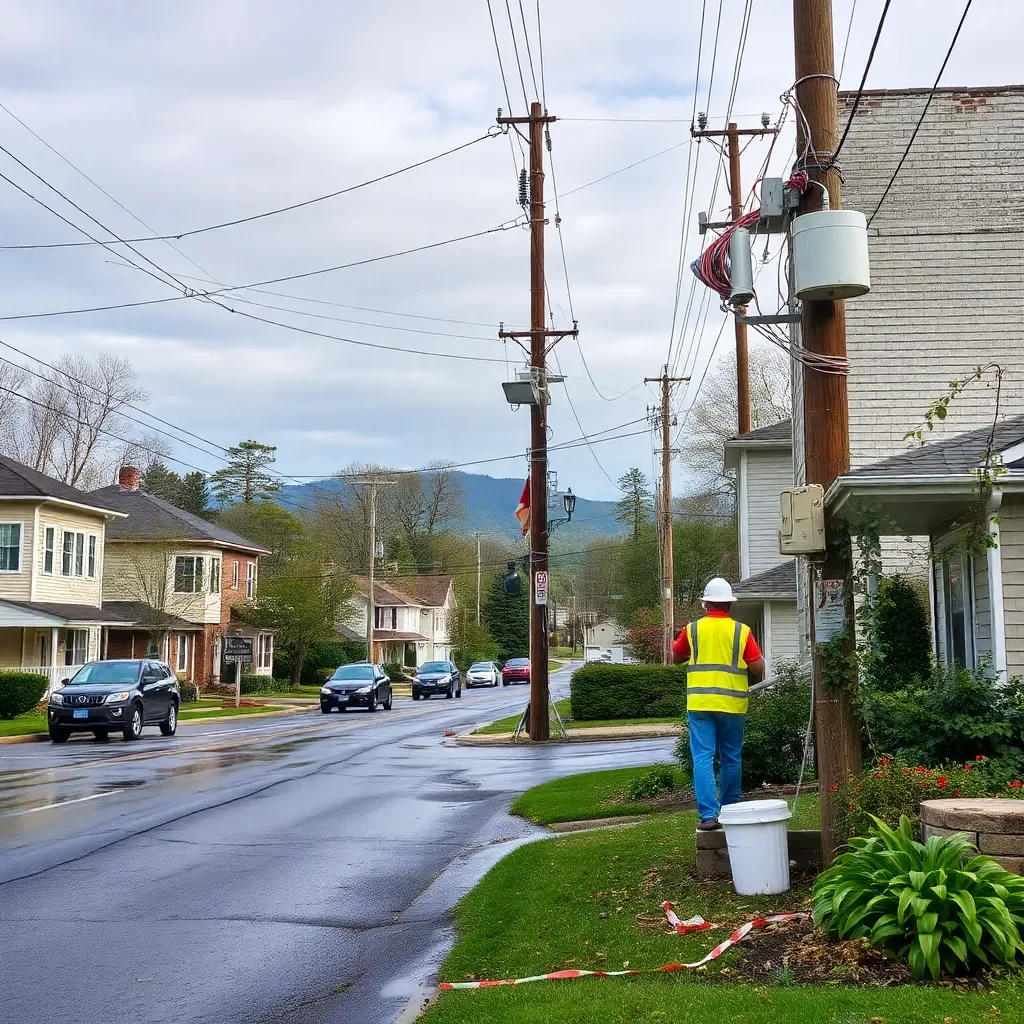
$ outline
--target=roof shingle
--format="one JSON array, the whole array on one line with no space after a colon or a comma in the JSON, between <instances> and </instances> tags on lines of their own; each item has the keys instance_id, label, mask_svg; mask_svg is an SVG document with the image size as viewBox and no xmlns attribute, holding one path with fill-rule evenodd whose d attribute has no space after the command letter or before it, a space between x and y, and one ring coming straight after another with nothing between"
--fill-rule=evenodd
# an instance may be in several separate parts
<instances>
[{"instance_id":1,"label":"roof shingle","mask_svg":"<svg viewBox=\"0 0 1024 1024\"><path fill-rule=\"evenodd\" d=\"M796 560L791 560L752 576L732 586L733 591L736 596L773 594L784 595L795 594L797 589Z\"/></svg>"},{"instance_id":2,"label":"roof shingle","mask_svg":"<svg viewBox=\"0 0 1024 1024\"><path fill-rule=\"evenodd\" d=\"M728 439L727 443L743 443L748 442L761 443L776 442L783 443L792 443L792 427L791 420L787 419L777 423L766 425Z\"/></svg>"},{"instance_id":3,"label":"roof shingle","mask_svg":"<svg viewBox=\"0 0 1024 1024\"><path fill-rule=\"evenodd\" d=\"M117 507L102 497L98 497L98 492L84 492L5 456L0 456L0 496L11 497L48 498L89 506L106 511L120 511Z\"/></svg>"}]
</instances>

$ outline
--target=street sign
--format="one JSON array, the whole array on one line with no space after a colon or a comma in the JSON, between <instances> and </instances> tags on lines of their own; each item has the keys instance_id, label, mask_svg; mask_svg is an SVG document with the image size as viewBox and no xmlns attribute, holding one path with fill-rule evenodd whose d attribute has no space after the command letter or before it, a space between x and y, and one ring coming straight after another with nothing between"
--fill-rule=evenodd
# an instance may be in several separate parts
<instances>
[{"instance_id":1,"label":"street sign","mask_svg":"<svg viewBox=\"0 0 1024 1024\"><path fill-rule=\"evenodd\" d=\"M546 606L548 603L548 573L545 571L538 571L535 575L535 603L539 606Z\"/></svg>"},{"instance_id":2,"label":"street sign","mask_svg":"<svg viewBox=\"0 0 1024 1024\"><path fill-rule=\"evenodd\" d=\"M816 643L826 643L845 629L845 593L842 579L814 579L814 630Z\"/></svg>"},{"instance_id":3,"label":"street sign","mask_svg":"<svg viewBox=\"0 0 1024 1024\"><path fill-rule=\"evenodd\" d=\"M236 636L225 636L224 641L223 657L226 662L252 662L254 658L254 642L252 637Z\"/></svg>"}]
</instances>

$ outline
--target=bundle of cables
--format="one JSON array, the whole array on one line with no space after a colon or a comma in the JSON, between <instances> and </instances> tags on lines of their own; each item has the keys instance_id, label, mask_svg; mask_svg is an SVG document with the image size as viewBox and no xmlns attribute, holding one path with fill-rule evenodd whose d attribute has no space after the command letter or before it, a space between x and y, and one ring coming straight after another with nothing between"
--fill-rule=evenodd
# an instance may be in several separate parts
<instances>
[{"instance_id":1,"label":"bundle of cables","mask_svg":"<svg viewBox=\"0 0 1024 1024\"><path fill-rule=\"evenodd\" d=\"M722 232L701 254L691 265L691 269L695 275L704 285L718 293L723 300L728 301L731 293L731 275L728 255L730 240L735 230L756 225L760 217L760 208L741 216ZM807 173L801 170L795 172L785 183L785 187L797 189L801 194L807 188L808 178Z\"/></svg>"}]
</instances>

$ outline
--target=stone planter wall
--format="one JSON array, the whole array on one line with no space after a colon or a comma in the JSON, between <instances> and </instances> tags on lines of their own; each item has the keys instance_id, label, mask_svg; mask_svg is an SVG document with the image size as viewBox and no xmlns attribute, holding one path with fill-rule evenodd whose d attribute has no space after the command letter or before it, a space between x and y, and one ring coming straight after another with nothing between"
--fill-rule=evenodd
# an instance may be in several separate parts
<instances>
[{"instance_id":1,"label":"stone planter wall","mask_svg":"<svg viewBox=\"0 0 1024 1024\"><path fill-rule=\"evenodd\" d=\"M720 830L712 832L696 832L696 874L698 878L709 880L731 880L731 873L725 831ZM801 873L821 870L821 830L797 830L788 832L789 856L791 862L795 862L794 873Z\"/></svg>"},{"instance_id":2,"label":"stone planter wall","mask_svg":"<svg viewBox=\"0 0 1024 1024\"><path fill-rule=\"evenodd\" d=\"M961 833L976 846L980 853L991 856L1006 869L1018 874L1024 874L1024 800L1004 799L947 799L922 802L920 810L921 832L924 841L931 836L950 836Z\"/></svg>"}]
</instances>

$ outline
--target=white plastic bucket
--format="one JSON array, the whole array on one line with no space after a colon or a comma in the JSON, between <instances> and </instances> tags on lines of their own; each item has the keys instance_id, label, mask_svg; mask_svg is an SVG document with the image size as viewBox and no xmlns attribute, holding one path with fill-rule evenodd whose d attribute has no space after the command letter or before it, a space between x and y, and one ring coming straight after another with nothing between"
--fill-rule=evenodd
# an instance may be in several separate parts
<instances>
[{"instance_id":1,"label":"white plastic bucket","mask_svg":"<svg viewBox=\"0 0 1024 1024\"><path fill-rule=\"evenodd\" d=\"M725 830L734 888L739 895L775 894L788 891L790 887L790 863L788 847L787 822L792 815L785 800L757 800L726 805L720 809L719 820Z\"/></svg>"}]
</instances>

